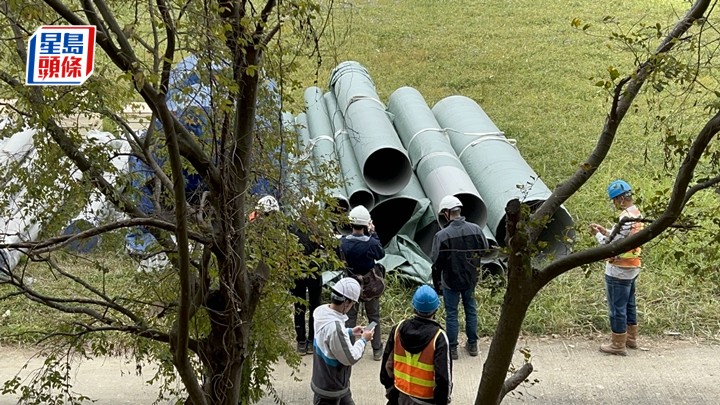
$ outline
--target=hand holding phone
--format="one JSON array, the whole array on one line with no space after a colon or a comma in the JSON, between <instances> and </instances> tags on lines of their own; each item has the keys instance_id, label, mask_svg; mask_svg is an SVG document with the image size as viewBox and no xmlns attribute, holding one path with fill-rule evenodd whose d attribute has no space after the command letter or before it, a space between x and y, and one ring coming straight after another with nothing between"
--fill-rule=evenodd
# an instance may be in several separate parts
<instances>
[{"instance_id":1,"label":"hand holding phone","mask_svg":"<svg viewBox=\"0 0 720 405\"><path fill-rule=\"evenodd\" d=\"M367 342L371 341L373 337L375 332L374 330L377 325L377 323L375 322L371 322L370 324L365 327L362 331L362 336Z\"/></svg>"}]
</instances>

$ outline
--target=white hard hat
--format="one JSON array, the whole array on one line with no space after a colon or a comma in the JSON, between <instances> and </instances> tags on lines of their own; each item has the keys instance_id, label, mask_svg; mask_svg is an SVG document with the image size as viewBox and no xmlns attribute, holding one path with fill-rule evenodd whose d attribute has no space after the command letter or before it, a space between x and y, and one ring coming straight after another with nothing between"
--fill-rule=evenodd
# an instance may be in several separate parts
<instances>
[{"instance_id":1,"label":"white hard hat","mask_svg":"<svg viewBox=\"0 0 720 405\"><path fill-rule=\"evenodd\" d=\"M280 208L277 200L273 196L267 195L258 200L256 207L256 210L263 212L263 213L278 212Z\"/></svg>"},{"instance_id":2,"label":"white hard hat","mask_svg":"<svg viewBox=\"0 0 720 405\"><path fill-rule=\"evenodd\" d=\"M332 292L337 295L341 296L354 302L358 302L361 294L361 287L359 283L355 278L346 277L339 280L332 288Z\"/></svg>"},{"instance_id":3,"label":"white hard hat","mask_svg":"<svg viewBox=\"0 0 720 405\"><path fill-rule=\"evenodd\" d=\"M371 218L369 211L362 205L358 205L350 211L349 215L350 225L368 226Z\"/></svg>"},{"instance_id":4,"label":"white hard hat","mask_svg":"<svg viewBox=\"0 0 720 405\"><path fill-rule=\"evenodd\" d=\"M451 210L455 208L459 208L463 206L462 202L458 198L453 195L448 195L443 197L439 205L439 211L442 212L446 210Z\"/></svg>"}]
</instances>

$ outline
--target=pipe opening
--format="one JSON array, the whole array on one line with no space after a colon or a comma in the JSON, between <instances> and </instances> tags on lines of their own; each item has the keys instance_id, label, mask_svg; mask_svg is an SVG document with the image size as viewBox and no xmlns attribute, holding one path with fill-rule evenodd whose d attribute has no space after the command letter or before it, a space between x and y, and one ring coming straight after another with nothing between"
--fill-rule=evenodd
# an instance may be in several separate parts
<instances>
[{"instance_id":1,"label":"pipe opening","mask_svg":"<svg viewBox=\"0 0 720 405\"><path fill-rule=\"evenodd\" d=\"M361 205L365 207L370 210L374 207L375 203L375 199L373 194L368 190L357 190L349 196L349 203L350 207L355 207Z\"/></svg>"},{"instance_id":2,"label":"pipe opening","mask_svg":"<svg viewBox=\"0 0 720 405\"><path fill-rule=\"evenodd\" d=\"M402 151L391 148L381 148L370 154L365 161L363 168L363 177L368 187L377 193L383 195L392 195L397 193L404 189L409 182L413 172L408 158Z\"/></svg>"},{"instance_id":3,"label":"pipe opening","mask_svg":"<svg viewBox=\"0 0 720 405\"><path fill-rule=\"evenodd\" d=\"M433 222L421 229L416 231L413 239L427 256L430 257L431 255L432 243L435 235L440 229L440 228L437 222Z\"/></svg>"},{"instance_id":4,"label":"pipe opening","mask_svg":"<svg viewBox=\"0 0 720 405\"><path fill-rule=\"evenodd\" d=\"M412 216L417 207L417 199L406 197L396 197L380 202L371 210L371 214L375 228L382 245L386 245L398 232Z\"/></svg>"},{"instance_id":5,"label":"pipe opening","mask_svg":"<svg viewBox=\"0 0 720 405\"><path fill-rule=\"evenodd\" d=\"M486 226L487 218L487 209L482 199L475 194L465 193L456 193L455 196L460 200L463 205L461 212L467 221L474 223L482 227ZM447 226L447 221L444 215L439 214L438 212L437 217L439 224L443 227Z\"/></svg>"}]
</instances>

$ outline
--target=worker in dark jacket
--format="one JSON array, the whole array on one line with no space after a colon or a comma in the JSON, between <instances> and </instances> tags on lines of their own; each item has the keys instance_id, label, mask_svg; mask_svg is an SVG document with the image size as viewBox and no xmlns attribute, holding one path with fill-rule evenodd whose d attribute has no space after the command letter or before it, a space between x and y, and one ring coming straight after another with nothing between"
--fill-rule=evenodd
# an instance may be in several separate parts
<instances>
[{"instance_id":1,"label":"worker in dark jacket","mask_svg":"<svg viewBox=\"0 0 720 405\"><path fill-rule=\"evenodd\" d=\"M322 277L318 264L310 257L310 272L301 274L300 276L294 279L294 285L291 291L292 295L302 301L298 301L294 303L294 323L296 335L297 352L301 354L313 354L314 326L314 319L313 314L316 308L321 304L322 284ZM322 245L314 240L308 233L294 225L290 227L290 232L296 236L303 249L304 256L311 257L319 250L322 249ZM305 313L309 312L308 326L306 330Z\"/></svg>"},{"instance_id":2,"label":"worker in dark jacket","mask_svg":"<svg viewBox=\"0 0 720 405\"><path fill-rule=\"evenodd\" d=\"M488 252L489 245L480 226L465 220L461 213L462 203L457 197L450 195L443 198L440 203L440 213L448 222L444 228L437 232L434 238L431 251L433 284L436 290L443 295L446 314L446 328L450 344L450 350L452 359L458 359L457 347L458 343L458 307L461 298L462 300L466 319L465 330L467 337L467 350L470 356L478 356L477 312L474 293L477 282L482 256Z\"/></svg>"},{"instance_id":3,"label":"worker in dark jacket","mask_svg":"<svg viewBox=\"0 0 720 405\"><path fill-rule=\"evenodd\" d=\"M340 247L341 254L346 263L348 272L352 275L363 276L367 274L375 268L377 260L381 259L386 255L378 236L375 232L369 211L361 205L352 209L349 214L350 223L352 228L352 234L342 237ZM363 302L369 323L375 321L377 324L372 342L373 354L373 360L381 361L382 351L380 312L380 297ZM349 328L354 328L357 324L358 307L354 306L348 313L348 320L345 325Z\"/></svg>"},{"instance_id":4,"label":"worker in dark jacket","mask_svg":"<svg viewBox=\"0 0 720 405\"><path fill-rule=\"evenodd\" d=\"M401 322L392 328L383 354L380 379L386 390L389 405L407 405L428 404L445 405L450 402L452 387L452 361L449 354L449 340L443 329L433 318L440 304L438 295L431 286L423 285L416 290L412 301L415 314L413 318Z\"/></svg>"}]
</instances>

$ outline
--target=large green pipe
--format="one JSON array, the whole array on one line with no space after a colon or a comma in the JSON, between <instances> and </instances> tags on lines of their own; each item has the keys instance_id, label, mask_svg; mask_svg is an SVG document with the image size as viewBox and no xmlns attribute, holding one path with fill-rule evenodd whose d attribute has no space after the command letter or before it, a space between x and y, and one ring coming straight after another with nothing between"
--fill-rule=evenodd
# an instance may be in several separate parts
<instances>
[{"instance_id":1,"label":"large green pipe","mask_svg":"<svg viewBox=\"0 0 720 405\"><path fill-rule=\"evenodd\" d=\"M505 243L506 228L505 207L508 201L517 198L530 205L531 209L538 208L552 193L522 157L515 147L495 125L478 104L471 99L463 96L452 96L439 101L432 109L437 121L446 131L454 149L484 200L488 209L488 225L501 244ZM540 235L540 240L548 243L542 253L561 255L569 253L570 248L567 242L574 240L575 236L572 219L565 208L561 206Z\"/></svg>"},{"instance_id":2,"label":"large green pipe","mask_svg":"<svg viewBox=\"0 0 720 405\"><path fill-rule=\"evenodd\" d=\"M281 179L281 183L283 188L283 195L287 195L289 191L293 196L288 198L295 198L298 192L301 188L300 174L296 168L299 164L299 160L297 155L301 149L299 145L299 136L295 121L295 117L289 112L282 112L281 116L282 130L285 137L294 141L294 147L289 150L285 149L286 153L286 164L283 165L283 170Z\"/></svg>"},{"instance_id":3,"label":"large green pipe","mask_svg":"<svg viewBox=\"0 0 720 405\"><path fill-rule=\"evenodd\" d=\"M416 209L419 200L426 198L420 183L414 173L411 173L410 181L402 190L397 193L390 196L378 196L376 204L370 212L380 241L384 245L390 241L412 216Z\"/></svg>"},{"instance_id":4,"label":"large green pipe","mask_svg":"<svg viewBox=\"0 0 720 405\"><path fill-rule=\"evenodd\" d=\"M311 149L316 174L322 175L324 170L329 170L329 180L335 185L327 191L329 196L335 199L337 206L346 210L350 208L341 171L338 166L338 161L335 152L335 147L332 126L323 98L323 91L317 87L310 87L305 90L304 96Z\"/></svg>"},{"instance_id":5,"label":"large green pipe","mask_svg":"<svg viewBox=\"0 0 720 405\"><path fill-rule=\"evenodd\" d=\"M361 170L357 162L348 133L345 127L344 117L338 107L334 94L330 91L323 95L327 110L330 117L334 132L335 150L344 180L348 198L351 207L362 205L371 210L375 204L374 195L368 188L363 179Z\"/></svg>"},{"instance_id":6,"label":"large green pipe","mask_svg":"<svg viewBox=\"0 0 720 405\"><path fill-rule=\"evenodd\" d=\"M308 125L307 117L306 113L299 113L295 119L295 126L298 136L298 148L300 152L299 158L300 170L299 176L300 184L314 194L317 192L317 185L315 182L315 177L314 168L312 165L310 135Z\"/></svg>"},{"instance_id":7,"label":"large green pipe","mask_svg":"<svg viewBox=\"0 0 720 405\"><path fill-rule=\"evenodd\" d=\"M434 212L439 213L439 205L442 198L448 195L455 195L463 204L462 213L468 220L484 227L488 216L485 205L475 186L457 156L450 143L421 94L415 88L401 87L389 96L388 111L394 115L393 122L403 144L407 150L413 167L425 193L431 201ZM447 222L443 215L437 215L438 222L443 226Z\"/></svg>"},{"instance_id":8,"label":"large green pipe","mask_svg":"<svg viewBox=\"0 0 720 405\"><path fill-rule=\"evenodd\" d=\"M368 71L357 62L350 61L339 64L331 73L330 86L336 97L338 105L343 115L352 146L366 184L373 191L382 195L392 195L403 190L410 180L412 171L409 159L385 110L384 104L380 101Z\"/></svg>"}]
</instances>

